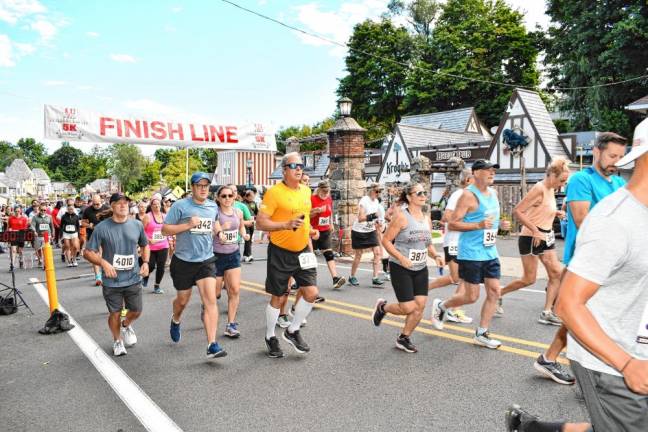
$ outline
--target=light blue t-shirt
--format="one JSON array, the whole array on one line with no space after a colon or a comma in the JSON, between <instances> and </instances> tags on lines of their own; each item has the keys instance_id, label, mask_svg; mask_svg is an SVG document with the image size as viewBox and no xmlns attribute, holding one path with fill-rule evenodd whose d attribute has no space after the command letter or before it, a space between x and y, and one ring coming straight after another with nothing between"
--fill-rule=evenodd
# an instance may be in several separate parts
<instances>
[{"instance_id":1,"label":"light blue t-shirt","mask_svg":"<svg viewBox=\"0 0 648 432\"><path fill-rule=\"evenodd\" d=\"M566 200L567 204L567 228L564 247L563 261L565 265L569 264L574 253L578 231L571 213L569 203L573 201L586 201L590 203L590 212L597 203L607 196L624 186L626 182L622 177L615 175L611 176L609 180L603 177L597 170L592 167L588 167L574 174L568 180Z\"/></svg>"},{"instance_id":2,"label":"light blue t-shirt","mask_svg":"<svg viewBox=\"0 0 648 432\"><path fill-rule=\"evenodd\" d=\"M175 225L185 223L192 217L196 216L200 218L201 222L199 226L191 230L185 231L176 235L176 248L174 253L179 259L189 262L203 262L213 256L213 249L212 230L218 215L218 209L217 204L213 201L207 200L202 204L198 204L190 197L180 200L173 204L165 219L165 224Z\"/></svg>"},{"instance_id":3,"label":"light blue t-shirt","mask_svg":"<svg viewBox=\"0 0 648 432\"><path fill-rule=\"evenodd\" d=\"M469 223L480 222L484 220L488 217L492 218L493 226L490 230L481 229L461 232L459 239L457 259L471 261L488 261L498 258L498 252L495 243L496 234L499 226L500 212L500 207L496 192L493 188L488 188L489 192L488 196L483 195L476 186L470 185L466 189L474 194L478 198L479 206L476 211L468 213L464 216L463 221Z\"/></svg>"}]
</instances>

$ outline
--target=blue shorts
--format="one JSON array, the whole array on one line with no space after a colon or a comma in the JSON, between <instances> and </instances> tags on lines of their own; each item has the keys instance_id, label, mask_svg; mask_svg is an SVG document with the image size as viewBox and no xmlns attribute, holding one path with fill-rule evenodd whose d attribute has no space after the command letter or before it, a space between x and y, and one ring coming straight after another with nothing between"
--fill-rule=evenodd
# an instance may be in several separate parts
<instances>
[{"instance_id":1,"label":"blue shorts","mask_svg":"<svg viewBox=\"0 0 648 432\"><path fill-rule=\"evenodd\" d=\"M236 251L229 254L214 253L216 260L215 267L216 265L216 277L221 277L224 275L225 271L241 267L240 260L240 251Z\"/></svg>"},{"instance_id":2,"label":"blue shorts","mask_svg":"<svg viewBox=\"0 0 648 432\"><path fill-rule=\"evenodd\" d=\"M499 279L501 275L500 263L498 258L490 260L481 261L457 260L459 271L459 278L468 283L475 284L483 283L485 278Z\"/></svg>"}]
</instances>

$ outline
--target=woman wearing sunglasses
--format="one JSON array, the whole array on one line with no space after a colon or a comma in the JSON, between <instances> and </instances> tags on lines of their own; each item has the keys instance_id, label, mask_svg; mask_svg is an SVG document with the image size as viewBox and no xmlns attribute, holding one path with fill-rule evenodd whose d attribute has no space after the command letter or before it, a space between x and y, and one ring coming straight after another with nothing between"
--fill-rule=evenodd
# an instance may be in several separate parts
<instances>
[{"instance_id":1,"label":"woman wearing sunglasses","mask_svg":"<svg viewBox=\"0 0 648 432\"><path fill-rule=\"evenodd\" d=\"M422 318L428 294L428 275L427 260L428 254L435 259L437 266L442 267L444 263L443 257L437 253L432 243L430 218L423 212L423 207L426 203L427 193L420 183L410 183L402 190L399 202L407 206L401 211L395 212L394 216L382 238L382 245L390 256L390 266L392 285L399 303L389 303L381 298L377 300L373 316L373 322L375 326L379 326L386 313L406 316L405 324L401 334L397 338L396 347L408 353L414 353L418 350L409 338Z\"/></svg>"},{"instance_id":2,"label":"woman wearing sunglasses","mask_svg":"<svg viewBox=\"0 0 648 432\"><path fill-rule=\"evenodd\" d=\"M224 279L228 295L228 320L224 334L231 338L237 338L241 335L236 320L236 316L239 304L241 271L239 241L239 236L247 241L250 237L246 232L243 222L243 215L241 211L233 207L235 196L232 186L222 186L217 190L216 199L219 206L218 218L222 231L216 232L213 244L213 250L216 257L216 297L220 297Z\"/></svg>"}]
</instances>

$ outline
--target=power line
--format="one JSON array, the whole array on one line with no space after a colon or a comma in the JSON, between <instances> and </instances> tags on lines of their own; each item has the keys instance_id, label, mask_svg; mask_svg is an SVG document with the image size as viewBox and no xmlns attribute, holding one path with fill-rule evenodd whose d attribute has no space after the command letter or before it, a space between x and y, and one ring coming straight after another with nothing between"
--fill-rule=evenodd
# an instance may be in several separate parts
<instances>
[{"instance_id":1,"label":"power line","mask_svg":"<svg viewBox=\"0 0 648 432\"><path fill-rule=\"evenodd\" d=\"M425 71L434 74L467 81L478 82L514 88L518 88L536 91L535 88L517 84L506 83L479 78L468 77L456 74L434 70L428 67L424 67L410 64L359 49L350 47L348 44L339 42L325 37L319 34L299 28L240 5L230 0L221 0L221 1L246 12L289 29L343 48L378 59L402 66L411 69L416 69ZM601 84L597 84L588 86L562 87L552 87L545 90L549 91L562 91L581 90L614 86L630 82L648 78L648 74L643 75L619 81Z\"/></svg>"}]
</instances>

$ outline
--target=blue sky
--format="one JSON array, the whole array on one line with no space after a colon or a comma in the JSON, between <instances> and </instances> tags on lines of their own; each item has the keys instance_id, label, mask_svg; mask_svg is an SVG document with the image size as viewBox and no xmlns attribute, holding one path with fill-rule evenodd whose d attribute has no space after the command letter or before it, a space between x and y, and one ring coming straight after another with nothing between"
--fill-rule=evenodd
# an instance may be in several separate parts
<instances>
[{"instance_id":1,"label":"blue sky","mask_svg":"<svg viewBox=\"0 0 648 432\"><path fill-rule=\"evenodd\" d=\"M120 114L152 114L201 120L238 122L256 121L273 123L276 127L318 122L335 110L337 80L344 75L344 50L304 36L240 10L219 0L188 1L118 0L95 1L67 0L0 0L0 138L14 142L21 137L33 137L46 143L51 151L59 146L58 142L43 140L43 104L73 106L93 111ZM380 16L389 0L328 0L324 1L236 0L241 5L293 25L345 43L355 23ZM542 1L508 0L512 4L527 10L527 26L546 22ZM91 144L78 144L85 151Z\"/></svg>"}]
</instances>

